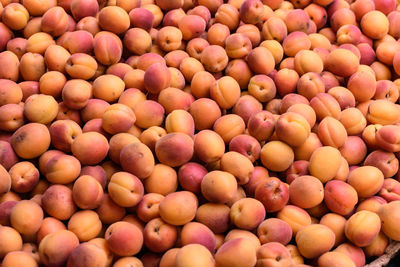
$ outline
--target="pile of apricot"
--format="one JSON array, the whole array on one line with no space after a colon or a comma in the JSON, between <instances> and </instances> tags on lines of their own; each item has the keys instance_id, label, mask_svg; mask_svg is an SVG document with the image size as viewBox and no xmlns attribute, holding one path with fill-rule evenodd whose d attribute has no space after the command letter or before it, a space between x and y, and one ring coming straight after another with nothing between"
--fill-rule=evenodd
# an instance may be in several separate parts
<instances>
[{"instance_id":1,"label":"pile of apricot","mask_svg":"<svg viewBox=\"0 0 400 267\"><path fill-rule=\"evenodd\" d=\"M395 0L57 0L0 0L0 267L109 267L258 267L281 266L360 267L384 254L389 244L400 240L400 40L400 4Z\"/></svg>"}]
</instances>

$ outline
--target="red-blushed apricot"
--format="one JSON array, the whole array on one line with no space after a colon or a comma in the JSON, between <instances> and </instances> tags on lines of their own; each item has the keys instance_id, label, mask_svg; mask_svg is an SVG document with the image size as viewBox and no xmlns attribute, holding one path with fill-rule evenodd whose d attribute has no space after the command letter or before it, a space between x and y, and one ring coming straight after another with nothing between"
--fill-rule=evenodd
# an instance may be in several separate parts
<instances>
[{"instance_id":1,"label":"red-blushed apricot","mask_svg":"<svg viewBox=\"0 0 400 267\"><path fill-rule=\"evenodd\" d=\"M79 267L83 265L82 261L83 262L88 261L91 263L87 266L94 266L97 264L102 264L107 265L108 263L108 256L104 250L96 244L88 242L84 242L74 249L71 253L68 259L66 267L67 266L75 266Z\"/></svg>"},{"instance_id":2,"label":"red-blushed apricot","mask_svg":"<svg viewBox=\"0 0 400 267\"><path fill-rule=\"evenodd\" d=\"M12 134L11 140L11 144L14 150L19 157L27 159L31 159L39 156L45 152L48 148L50 144L50 135L48 130L46 126L42 124L36 123L28 123L21 127Z\"/></svg>"},{"instance_id":3,"label":"red-blushed apricot","mask_svg":"<svg viewBox=\"0 0 400 267\"><path fill-rule=\"evenodd\" d=\"M269 264L273 264L277 263L277 264L285 266L286 265L291 266L292 264L292 260L291 255L288 249L283 245L277 242L270 242L263 245L259 248L257 250L257 265L262 265L264 266Z\"/></svg>"},{"instance_id":4,"label":"red-blushed apricot","mask_svg":"<svg viewBox=\"0 0 400 267\"><path fill-rule=\"evenodd\" d=\"M292 230L289 225L289 224L284 221L280 219L274 218L269 218L264 221L258 226L257 230L257 234L259 238L261 243L263 244L271 242L278 242L284 245L287 245L292 237ZM275 230L278 229L280 230Z\"/></svg>"},{"instance_id":5,"label":"red-blushed apricot","mask_svg":"<svg viewBox=\"0 0 400 267\"><path fill-rule=\"evenodd\" d=\"M261 161L264 166L268 169L272 171L283 171L287 169L294 160L294 152L290 146L280 141L270 141L263 146L261 150Z\"/></svg>"},{"instance_id":6,"label":"red-blushed apricot","mask_svg":"<svg viewBox=\"0 0 400 267\"><path fill-rule=\"evenodd\" d=\"M199 266L209 267L216 266L212 255L208 249L204 246L200 244L189 244L184 246L178 250L175 257L174 266L179 267L189 266L192 267L201 267ZM199 259L193 262L193 258Z\"/></svg>"},{"instance_id":7,"label":"red-blushed apricot","mask_svg":"<svg viewBox=\"0 0 400 267\"><path fill-rule=\"evenodd\" d=\"M75 181L72 190L72 196L75 204L82 209L94 209L98 207L103 197L103 189L101 185L94 177L87 175L82 175Z\"/></svg>"},{"instance_id":8,"label":"red-blushed apricot","mask_svg":"<svg viewBox=\"0 0 400 267\"><path fill-rule=\"evenodd\" d=\"M131 173L136 176L142 179L146 178L150 175L154 168L154 157L151 151L147 146L142 143L138 142L134 142L127 145L121 150L120 155L120 159L122 168L126 171Z\"/></svg>"},{"instance_id":9,"label":"red-blushed apricot","mask_svg":"<svg viewBox=\"0 0 400 267\"><path fill-rule=\"evenodd\" d=\"M0 226L0 235L4 241L0 246L0 257L3 257L2 258L8 254L8 253L21 250L23 242L22 239L21 235L13 228L6 226Z\"/></svg>"},{"instance_id":10,"label":"red-blushed apricot","mask_svg":"<svg viewBox=\"0 0 400 267\"><path fill-rule=\"evenodd\" d=\"M158 95L158 103L162 105L164 108L166 113L170 113L173 111L181 109L184 110L188 110L193 102L194 100L193 96L189 93L177 88L171 87L170 87L163 89Z\"/></svg>"},{"instance_id":11,"label":"red-blushed apricot","mask_svg":"<svg viewBox=\"0 0 400 267\"><path fill-rule=\"evenodd\" d=\"M72 194L72 190L66 186L62 185L52 185L43 193L42 200L42 206L44 210L49 215L58 219L63 220L69 219L76 210L76 207L74 203Z\"/></svg>"},{"instance_id":12,"label":"red-blushed apricot","mask_svg":"<svg viewBox=\"0 0 400 267\"><path fill-rule=\"evenodd\" d=\"M93 17L98 13L99 7L99 3L96 1L87 1L73 0L75 1L71 1L71 13L75 20L79 20L83 18L91 16Z\"/></svg>"},{"instance_id":13,"label":"red-blushed apricot","mask_svg":"<svg viewBox=\"0 0 400 267\"><path fill-rule=\"evenodd\" d=\"M78 237L79 241L83 242L88 241L98 236L102 229L102 223L99 218L98 214L94 211L90 210L83 210L79 211L72 215L68 222L68 230L74 233Z\"/></svg>"},{"instance_id":14,"label":"red-blushed apricot","mask_svg":"<svg viewBox=\"0 0 400 267\"><path fill-rule=\"evenodd\" d=\"M196 221L197 221L205 225L212 230L216 234L225 232L229 227L230 213L230 209L227 205L215 203L207 203L200 206L199 207L196 213Z\"/></svg>"},{"instance_id":15,"label":"red-blushed apricot","mask_svg":"<svg viewBox=\"0 0 400 267\"><path fill-rule=\"evenodd\" d=\"M215 256L215 261L218 266L233 266L231 267L241 266L245 267L250 266L255 266L257 258L256 255L256 248L252 245L252 241L247 238L236 238L230 240L222 245L218 250ZM231 255L234 254L238 256L235 260Z\"/></svg>"},{"instance_id":16,"label":"red-blushed apricot","mask_svg":"<svg viewBox=\"0 0 400 267\"><path fill-rule=\"evenodd\" d=\"M367 147L364 141L360 137L356 136L349 136L346 141L344 145L339 149L342 155L350 165L356 165L361 163L365 157L367 153Z\"/></svg>"},{"instance_id":17,"label":"red-blushed apricot","mask_svg":"<svg viewBox=\"0 0 400 267\"><path fill-rule=\"evenodd\" d=\"M255 188L254 197L261 202L264 206L267 212L276 212L280 210L288 203L289 197L289 187L276 177L267 177L259 182Z\"/></svg>"},{"instance_id":18,"label":"red-blushed apricot","mask_svg":"<svg viewBox=\"0 0 400 267\"><path fill-rule=\"evenodd\" d=\"M245 123L247 124L249 120L252 115L257 113L262 110L262 104L254 97L250 95L242 95L238 100L234 106L232 112L237 115L241 116Z\"/></svg>"},{"instance_id":19,"label":"red-blushed apricot","mask_svg":"<svg viewBox=\"0 0 400 267\"><path fill-rule=\"evenodd\" d=\"M143 196L143 197L138 204L136 209L137 215L139 219L145 222L148 222L153 219L158 217L159 215L159 204L164 198L164 196L160 194L156 193L148 193Z\"/></svg>"},{"instance_id":20,"label":"red-blushed apricot","mask_svg":"<svg viewBox=\"0 0 400 267\"><path fill-rule=\"evenodd\" d=\"M362 210L364 211L359 211L354 214L350 217L346 223L345 230L346 237L353 243L357 246L362 247L369 246L376 237L378 235L381 228L380 220L379 216L375 213L367 210ZM369 229L366 233L365 229Z\"/></svg>"},{"instance_id":21,"label":"red-blushed apricot","mask_svg":"<svg viewBox=\"0 0 400 267\"><path fill-rule=\"evenodd\" d=\"M128 256L137 254L141 250L143 243L143 234L138 227L130 223L121 221L122 222L117 222L110 225L107 229L105 233L105 237L108 246L111 251L120 256ZM127 240L135 240L135 242L129 242L129 245L125 244Z\"/></svg>"},{"instance_id":22,"label":"red-blushed apricot","mask_svg":"<svg viewBox=\"0 0 400 267\"><path fill-rule=\"evenodd\" d=\"M271 53L267 48L260 46L250 51L247 57L247 61L249 65L249 66L255 73L268 75L274 69L275 61Z\"/></svg>"},{"instance_id":23,"label":"red-blushed apricot","mask_svg":"<svg viewBox=\"0 0 400 267\"><path fill-rule=\"evenodd\" d=\"M351 171L348 177L347 181L357 192L359 197L363 198L372 196L376 194L380 190L382 186L384 181L384 177L382 172L378 168L371 166L362 166Z\"/></svg>"},{"instance_id":24,"label":"red-blushed apricot","mask_svg":"<svg viewBox=\"0 0 400 267\"><path fill-rule=\"evenodd\" d=\"M148 222L145 227L143 235L144 237L144 245L150 250L154 252L163 252L173 247L173 246L177 239L178 235L177 231L177 227L166 223L160 218L155 218Z\"/></svg>"},{"instance_id":25,"label":"red-blushed apricot","mask_svg":"<svg viewBox=\"0 0 400 267\"><path fill-rule=\"evenodd\" d=\"M82 134L82 130L79 125L75 122L71 120L58 120L51 124L49 128L51 139L51 144L56 148L66 152L71 152L71 145L76 137L81 134Z\"/></svg>"},{"instance_id":26,"label":"red-blushed apricot","mask_svg":"<svg viewBox=\"0 0 400 267\"><path fill-rule=\"evenodd\" d=\"M197 222L190 222L183 227L181 232L180 235L181 241L183 246L190 244L199 244L204 246L205 247L212 253L215 251L216 247L216 238L214 233L205 225L201 223Z\"/></svg>"},{"instance_id":27,"label":"red-blushed apricot","mask_svg":"<svg viewBox=\"0 0 400 267\"><path fill-rule=\"evenodd\" d=\"M196 196L192 193L188 191L180 191L169 194L163 199L159 205L159 210L161 218L166 222L173 225L183 225L189 222L194 219L198 205L198 201Z\"/></svg>"},{"instance_id":28,"label":"red-blushed apricot","mask_svg":"<svg viewBox=\"0 0 400 267\"><path fill-rule=\"evenodd\" d=\"M197 15L187 15L182 18L179 23L179 28L182 33L182 36L184 40L189 40L200 36L204 31L206 27L206 23L204 19L201 17Z\"/></svg>"},{"instance_id":29,"label":"red-blushed apricot","mask_svg":"<svg viewBox=\"0 0 400 267\"><path fill-rule=\"evenodd\" d=\"M329 146L323 146L315 149L310 158L309 168L310 174L319 179L324 183L334 178L339 170L341 163L341 155L339 150L333 147ZM326 167L329 166L329 169Z\"/></svg>"},{"instance_id":30,"label":"red-blushed apricot","mask_svg":"<svg viewBox=\"0 0 400 267\"><path fill-rule=\"evenodd\" d=\"M192 138L188 135L180 132L170 133L162 137L157 141L155 146L155 150L157 157L160 161L160 162L172 167L176 167L182 165L187 162L192 158L194 151L194 143Z\"/></svg>"},{"instance_id":31,"label":"red-blushed apricot","mask_svg":"<svg viewBox=\"0 0 400 267\"><path fill-rule=\"evenodd\" d=\"M225 74L234 78L239 84L239 85L242 89L247 87L248 84L252 75L252 73L247 63L244 59L236 59L229 62L225 70Z\"/></svg>"},{"instance_id":32,"label":"red-blushed apricot","mask_svg":"<svg viewBox=\"0 0 400 267\"><path fill-rule=\"evenodd\" d=\"M43 238L39 245L39 254L41 262L46 265L64 265L66 262L71 252L79 245L79 241L75 234L70 231L66 230L59 230L59 231L52 233L48 235ZM63 247L61 250L59 246Z\"/></svg>"},{"instance_id":33,"label":"red-blushed apricot","mask_svg":"<svg viewBox=\"0 0 400 267\"><path fill-rule=\"evenodd\" d=\"M110 32L106 32L102 31L103 32L98 32L95 36L93 42L92 40L94 54L98 62L104 65L111 65L116 63L120 60L122 53L122 41L118 37L118 36Z\"/></svg>"},{"instance_id":34,"label":"red-blushed apricot","mask_svg":"<svg viewBox=\"0 0 400 267\"><path fill-rule=\"evenodd\" d=\"M107 140L102 134L95 132L87 132L77 136L71 146L71 150L73 155L83 164L92 165L96 164L102 161L107 155L109 149L109 145Z\"/></svg>"},{"instance_id":35,"label":"red-blushed apricot","mask_svg":"<svg viewBox=\"0 0 400 267\"><path fill-rule=\"evenodd\" d=\"M326 183L325 188L325 197L324 201L327 206L331 211L344 216L350 213L354 208L358 201L357 191L350 185L342 181L333 180Z\"/></svg>"},{"instance_id":36,"label":"red-blushed apricot","mask_svg":"<svg viewBox=\"0 0 400 267\"><path fill-rule=\"evenodd\" d=\"M370 153L365 159L363 164L368 166L372 166L376 167L381 170L384 175L385 178L392 177L398 172L398 160L393 153L384 151L382 150L375 150Z\"/></svg>"}]
</instances>

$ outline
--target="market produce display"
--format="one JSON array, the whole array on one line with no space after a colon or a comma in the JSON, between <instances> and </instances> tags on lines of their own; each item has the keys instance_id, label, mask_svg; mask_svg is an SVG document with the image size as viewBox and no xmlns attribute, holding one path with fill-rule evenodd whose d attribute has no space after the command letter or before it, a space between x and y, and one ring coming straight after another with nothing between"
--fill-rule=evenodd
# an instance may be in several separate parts
<instances>
[{"instance_id":1,"label":"market produce display","mask_svg":"<svg viewBox=\"0 0 400 267\"><path fill-rule=\"evenodd\" d=\"M400 41L400 6L395 0L43 0L0 0L0 267L155 267L299 267L303 266L340 267L360 267L395 249L400 237Z\"/></svg>"}]
</instances>

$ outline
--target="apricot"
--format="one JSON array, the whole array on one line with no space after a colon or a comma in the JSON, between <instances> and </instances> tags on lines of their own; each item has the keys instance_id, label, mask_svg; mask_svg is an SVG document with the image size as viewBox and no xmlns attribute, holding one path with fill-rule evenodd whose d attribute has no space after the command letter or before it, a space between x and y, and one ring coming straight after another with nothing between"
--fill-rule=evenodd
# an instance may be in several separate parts
<instances>
[{"instance_id":1,"label":"apricot","mask_svg":"<svg viewBox=\"0 0 400 267\"><path fill-rule=\"evenodd\" d=\"M15 54L10 51L5 51L1 53L0 54L0 61L1 63L9 66L9 68L4 69L0 71L0 78L3 79L10 79L8 80L2 80L2 84L3 82L14 84L10 81L17 81L19 77L19 71L20 65L19 58ZM15 92L8 92L8 94L14 95L18 95L19 91ZM26 62L24 64L26 67ZM21 59L23 56L22 54Z\"/></svg>"},{"instance_id":2,"label":"apricot","mask_svg":"<svg viewBox=\"0 0 400 267\"><path fill-rule=\"evenodd\" d=\"M89 175L81 175L74 183L72 190L72 196L74 201L77 206L83 209L93 209L98 207L103 197L103 189L100 183L93 177Z\"/></svg>"},{"instance_id":3,"label":"apricot","mask_svg":"<svg viewBox=\"0 0 400 267\"><path fill-rule=\"evenodd\" d=\"M105 233L105 237L108 246L111 251L120 256L125 256L134 255L138 253L141 249L143 244L143 234L138 227L133 224L126 222L121 221L112 224L108 227ZM133 242L129 242L129 245L125 244L127 239L130 240L136 240Z\"/></svg>"},{"instance_id":4,"label":"apricot","mask_svg":"<svg viewBox=\"0 0 400 267\"><path fill-rule=\"evenodd\" d=\"M333 252L327 252L322 255L318 258L318 265L322 267L323 266L330 266L333 264L339 264L342 266L356 266L350 257L345 254L338 252Z\"/></svg>"},{"instance_id":5,"label":"apricot","mask_svg":"<svg viewBox=\"0 0 400 267\"><path fill-rule=\"evenodd\" d=\"M249 238L236 238L230 240L226 242L220 247L215 255L215 261L218 266L233 266L231 267L241 266L245 267L250 266L255 266L257 260L256 253L256 249ZM230 257L232 254L237 255L237 258Z\"/></svg>"},{"instance_id":6,"label":"apricot","mask_svg":"<svg viewBox=\"0 0 400 267\"><path fill-rule=\"evenodd\" d=\"M11 144L14 150L19 157L26 159L30 159L35 158L39 156L45 152L48 148L50 144L50 136L49 131L45 125L38 123L28 123L16 130L13 134L11 138Z\"/></svg>"},{"instance_id":7,"label":"apricot","mask_svg":"<svg viewBox=\"0 0 400 267\"><path fill-rule=\"evenodd\" d=\"M376 213L366 210L362 210L364 211L359 211L354 214L350 217L346 223L345 230L346 237L356 245L360 247L364 247L370 245L379 233L381 226L379 217ZM366 233L364 229L369 229Z\"/></svg>"},{"instance_id":8,"label":"apricot","mask_svg":"<svg viewBox=\"0 0 400 267\"><path fill-rule=\"evenodd\" d=\"M75 234L70 231L66 230L59 230L44 237L39 245L39 254L41 262L46 265L64 265L67 261L69 256L74 249L79 245L79 241Z\"/></svg>"},{"instance_id":9,"label":"apricot","mask_svg":"<svg viewBox=\"0 0 400 267\"><path fill-rule=\"evenodd\" d=\"M199 266L210 267L215 265L213 257L209 250L201 244L188 244L179 249L176 254L175 259L174 266L179 267L187 266L194 267L201 267ZM194 261L192 260L194 257L199 260Z\"/></svg>"},{"instance_id":10,"label":"apricot","mask_svg":"<svg viewBox=\"0 0 400 267\"><path fill-rule=\"evenodd\" d=\"M215 170L217 171L212 171L206 174L203 178L201 182L201 191L204 197L211 202L218 203L225 203L229 201L229 200L233 198L237 191L237 182L234 176L228 172L221 171Z\"/></svg>"},{"instance_id":11,"label":"apricot","mask_svg":"<svg viewBox=\"0 0 400 267\"><path fill-rule=\"evenodd\" d=\"M183 225L189 222L194 219L198 205L198 201L196 196L192 193L188 191L182 191L178 192L175 192L167 195L160 203L159 208L160 216L164 221L173 225Z\"/></svg>"},{"instance_id":12,"label":"apricot","mask_svg":"<svg viewBox=\"0 0 400 267\"><path fill-rule=\"evenodd\" d=\"M23 241L21 236L14 228L6 226L0 226L0 235L4 241L4 242L1 243L0 248L0 257L4 257L5 256L9 253L14 251L18 251L22 249Z\"/></svg>"},{"instance_id":13,"label":"apricot","mask_svg":"<svg viewBox=\"0 0 400 267\"><path fill-rule=\"evenodd\" d=\"M82 242L91 240L98 236L102 228L102 223L98 215L95 211L89 210L83 210L77 212L73 215L71 217L68 222L68 230L74 233L78 238Z\"/></svg>"},{"instance_id":14,"label":"apricot","mask_svg":"<svg viewBox=\"0 0 400 267\"><path fill-rule=\"evenodd\" d=\"M290 184L289 188L290 202L299 207L307 209L307 208L311 208L316 206L322 202L324 198L324 193L323 186L320 180L312 176L299 176Z\"/></svg>"},{"instance_id":15,"label":"apricot","mask_svg":"<svg viewBox=\"0 0 400 267\"><path fill-rule=\"evenodd\" d=\"M65 220L69 219L76 210L76 207L73 198L72 190L66 186L62 185L52 185L42 194L42 206L44 211L51 216L57 219L61 220Z\"/></svg>"},{"instance_id":16,"label":"apricot","mask_svg":"<svg viewBox=\"0 0 400 267\"><path fill-rule=\"evenodd\" d=\"M384 181L384 177L382 172L378 168L371 166L362 166L351 171L348 177L347 182L356 190L359 197L363 198L372 196L376 194L380 190L382 186Z\"/></svg>"},{"instance_id":17,"label":"apricot","mask_svg":"<svg viewBox=\"0 0 400 267\"><path fill-rule=\"evenodd\" d=\"M98 163L102 161L106 156L109 149L109 145L106 138L102 134L95 132L87 132L77 136L71 146L71 150L73 155L83 164L93 165ZM93 149L94 146L97 149Z\"/></svg>"},{"instance_id":18,"label":"apricot","mask_svg":"<svg viewBox=\"0 0 400 267\"><path fill-rule=\"evenodd\" d=\"M387 17L381 11L375 10L374 10L367 12L362 18L360 24L362 30L364 34L373 39L380 39L386 35L388 33L389 29L389 21Z\"/></svg>"},{"instance_id":19,"label":"apricot","mask_svg":"<svg viewBox=\"0 0 400 267\"><path fill-rule=\"evenodd\" d=\"M392 201L392 202L382 205L378 212L378 214L382 222L382 231L390 238L394 240L398 240L400 235L398 230L393 226L395 226L398 219L398 214L391 212L395 212L399 209L400 205L400 201Z\"/></svg>"},{"instance_id":20,"label":"apricot","mask_svg":"<svg viewBox=\"0 0 400 267\"><path fill-rule=\"evenodd\" d=\"M307 226L300 230L296 235L296 242L299 250L302 255L307 258L314 258L318 257L328 251L333 247L335 240L335 235L333 231L325 225L319 224L313 224L308 226ZM319 246L314 246L317 242ZM325 237L322 239L321 237Z\"/></svg>"},{"instance_id":21,"label":"apricot","mask_svg":"<svg viewBox=\"0 0 400 267\"><path fill-rule=\"evenodd\" d=\"M120 159L122 168L126 171L131 173L139 178L144 179L150 175L154 168L154 157L151 151L147 146L142 143L138 142L134 142L129 144L122 148L120 155Z\"/></svg>"}]
</instances>

